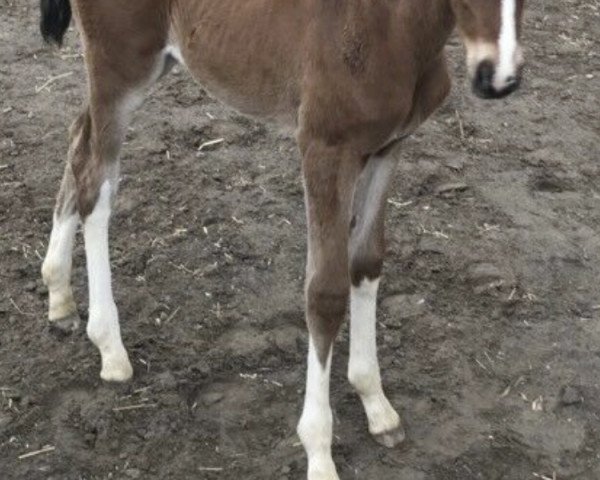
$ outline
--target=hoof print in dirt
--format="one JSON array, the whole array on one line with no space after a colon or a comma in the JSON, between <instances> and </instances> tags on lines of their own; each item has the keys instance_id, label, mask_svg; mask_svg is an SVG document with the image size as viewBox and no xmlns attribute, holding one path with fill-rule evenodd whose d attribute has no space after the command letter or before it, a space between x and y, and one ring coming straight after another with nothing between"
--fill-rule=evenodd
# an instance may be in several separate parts
<instances>
[{"instance_id":1,"label":"hoof print in dirt","mask_svg":"<svg viewBox=\"0 0 600 480\"><path fill-rule=\"evenodd\" d=\"M382 302L382 307L388 314L391 319L402 320L419 316L426 310L426 302L422 295L406 294L396 294L398 295L387 296Z\"/></svg>"},{"instance_id":2,"label":"hoof print in dirt","mask_svg":"<svg viewBox=\"0 0 600 480\"><path fill-rule=\"evenodd\" d=\"M467 273L469 281L473 287L473 291L477 294L481 294L504 286L511 286L514 282L507 273L500 270L499 268L492 264L483 262L481 263L476 263L470 266Z\"/></svg>"},{"instance_id":3,"label":"hoof print in dirt","mask_svg":"<svg viewBox=\"0 0 600 480\"><path fill-rule=\"evenodd\" d=\"M551 193L560 193L573 190L572 184L571 180L548 172L542 172L541 174L537 175L530 180L530 187L532 191Z\"/></svg>"},{"instance_id":4,"label":"hoof print in dirt","mask_svg":"<svg viewBox=\"0 0 600 480\"><path fill-rule=\"evenodd\" d=\"M575 387L567 385L562 387L560 392L560 396L559 405L564 407L565 406L571 406L580 404L584 402L584 398L580 390Z\"/></svg>"},{"instance_id":5,"label":"hoof print in dirt","mask_svg":"<svg viewBox=\"0 0 600 480\"><path fill-rule=\"evenodd\" d=\"M49 321L49 331L53 334L59 337L63 337L67 336L71 334L78 329L81 322L80 316L77 312L68 316L55 320Z\"/></svg>"}]
</instances>

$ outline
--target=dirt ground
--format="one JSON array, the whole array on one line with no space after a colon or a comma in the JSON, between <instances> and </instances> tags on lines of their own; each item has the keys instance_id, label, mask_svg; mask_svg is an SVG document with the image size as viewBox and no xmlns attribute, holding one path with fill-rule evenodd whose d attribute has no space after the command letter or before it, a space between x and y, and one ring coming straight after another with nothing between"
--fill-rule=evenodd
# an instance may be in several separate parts
<instances>
[{"instance_id":1,"label":"dirt ground","mask_svg":"<svg viewBox=\"0 0 600 480\"><path fill-rule=\"evenodd\" d=\"M72 30L62 51L44 46L39 36L37 2L0 0L0 477L4 479L302 479L305 475L305 457L294 431L302 403L306 345L302 299L305 247L305 224L298 154L292 139L221 106L194 84L186 73L176 71L158 85L133 122L123 154L121 190L110 233L115 291L126 345L136 369L133 382L119 387L99 381L99 356L82 330L64 338L50 332L46 321L47 298L39 272L50 229L52 210L65 157L67 126L81 107L85 79L77 37ZM345 379L348 334L345 328L337 343L332 376L332 403L335 421L334 457L343 479L457 480L600 479L600 2L596 0L549 0L529 3L524 34L528 65L523 90L508 99L492 103L473 99L465 82L462 47L454 39L448 47L456 73L453 93L443 108L405 144L388 213L389 248L380 298L380 356L386 390L407 424L408 440L400 449L385 450L370 439L361 405ZM74 284L82 318L88 313L84 252L80 241L75 252ZM198 155L200 143L222 137L225 143ZM47 446L51 451L21 460L18 456Z\"/></svg>"}]
</instances>

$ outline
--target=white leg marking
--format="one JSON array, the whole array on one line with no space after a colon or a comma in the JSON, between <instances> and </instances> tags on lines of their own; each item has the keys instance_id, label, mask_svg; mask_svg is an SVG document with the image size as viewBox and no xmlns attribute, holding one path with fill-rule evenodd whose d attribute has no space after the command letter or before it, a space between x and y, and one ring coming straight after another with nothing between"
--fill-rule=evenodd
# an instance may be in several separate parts
<instances>
[{"instance_id":1,"label":"white leg marking","mask_svg":"<svg viewBox=\"0 0 600 480\"><path fill-rule=\"evenodd\" d=\"M397 431L401 425L399 416L393 408L383 392L377 355L376 334L376 301L379 279L372 281L365 279L358 287L352 286L351 291L351 306L350 357L348 371L348 378L360 396L364 406L368 420L370 433L376 436ZM396 432L395 443L392 438L385 439L379 438L381 442L391 447L403 438L402 432Z\"/></svg>"},{"instance_id":2,"label":"white leg marking","mask_svg":"<svg viewBox=\"0 0 600 480\"><path fill-rule=\"evenodd\" d=\"M124 381L131 378L133 371L126 351L122 343L117 309L113 298L109 257L108 228L111 206L111 185L107 180L101 187L99 197L93 211L86 219L84 225L84 235L88 274L90 307L87 331L89 337L100 351L102 362L101 378L107 381Z\"/></svg>"},{"instance_id":3,"label":"white leg marking","mask_svg":"<svg viewBox=\"0 0 600 480\"><path fill-rule=\"evenodd\" d=\"M340 480L331 456L332 430L332 413L329 401L330 368L331 364L331 351L328 357L325 367L321 366L311 337L309 345L307 378L305 399L303 411L297 430L308 457L308 480Z\"/></svg>"},{"instance_id":4,"label":"white leg marking","mask_svg":"<svg viewBox=\"0 0 600 480\"><path fill-rule=\"evenodd\" d=\"M185 62L181 53L181 51L179 47L175 45L168 45L165 50L165 53L172 56L175 60L182 65L185 65Z\"/></svg>"},{"instance_id":5,"label":"white leg marking","mask_svg":"<svg viewBox=\"0 0 600 480\"><path fill-rule=\"evenodd\" d=\"M76 323L78 319L71 284L72 252L77 227L80 219L77 214L66 216L59 216L55 214L47 253L42 266L42 275L49 292L49 321L55 321L73 316L73 327L77 327Z\"/></svg>"},{"instance_id":6,"label":"white leg marking","mask_svg":"<svg viewBox=\"0 0 600 480\"><path fill-rule=\"evenodd\" d=\"M499 54L499 58L494 81L494 86L497 90L501 90L505 86L507 78L516 75L518 50L516 20L516 0L502 0L501 13L501 28L498 41Z\"/></svg>"}]
</instances>

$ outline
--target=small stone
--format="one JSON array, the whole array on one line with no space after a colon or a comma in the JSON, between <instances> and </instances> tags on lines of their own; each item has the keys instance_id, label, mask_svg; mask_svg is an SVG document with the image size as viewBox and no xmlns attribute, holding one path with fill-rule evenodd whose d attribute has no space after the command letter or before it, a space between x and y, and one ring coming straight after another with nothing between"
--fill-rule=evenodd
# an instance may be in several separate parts
<instances>
[{"instance_id":1,"label":"small stone","mask_svg":"<svg viewBox=\"0 0 600 480\"><path fill-rule=\"evenodd\" d=\"M35 290L37 286L35 281L30 281L25 284L24 288L26 291L31 292Z\"/></svg>"},{"instance_id":2,"label":"small stone","mask_svg":"<svg viewBox=\"0 0 600 480\"><path fill-rule=\"evenodd\" d=\"M207 393L202 395L201 399L203 404L208 407L209 406L213 405L219 402L224 398L224 394L220 392L209 392Z\"/></svg>"},{"instance_id":3,"label":"small stone","mask_svg":"<svg viewBox=\"0 0 600 480\"><path fill-rule=\"evenodd\" d=\"M447 167L453 170L459 171L463 169L465 163L463 159L459 158L449 158L445 163L446 167Z\"/></svg>"},{"instance_id":4,"label":"small stone","mask_svg":"<svg viewBox=\"0 0 600 480\"><path fill-rule=\"evenodd\" d=\"M35 398L30 395L24 395L20 401L20 406L23 408L27 408L32 405L36 403Z\"/></svg>"},{"instance_id":5,"label":"small stone","mask_svg":"<svg viewBox=\"0 0 600 480\"><path fill-rule=\"evenodd\" d=\"M201 360L190 366L190 370L195 371L199 373L204 376L208 376L211 372L211 368L207 362L203 360Z\"/></svg>"},{"instance_id":6,"label":"small stone","mask_svg":"<svg viewBox=\"0 0 600 480\"><path fill-rule=\"evenodd\" d=\"M479 294L502 287L513 286L515 282L514 276L503 271L494 265L489 263L482 262L474 264L469 267L467 275L475 293Z\"/></svg>"},{"instance_id":7,"label":"small stone","mask_svg":"<svg viewBox=\"0 0 600 480\"><path fill-rule=\"evenodd\" d=\"M469 267L468 274L469 280L476 285L480 285L486 283L491 283L502 279L503 277L502 273L497 267L492 264L486 263L477 263Z\"/></svg>"},{"instance_id":8,"label":"small stone","mask_svg":"<svg viewBox=\"0 0 600 480\"><path fill-rule=\"evenodd\" d=\"M125 474L130 478L134 478L135 479L140 478L141 474L141 472L139 469L135 468L130 468L125 470Z\"/></svg>"},{"instance_id":9,"label":"small stone","mask_svg":"<svg viewBox=\"0 0 600 480\"><path fill-rule=\"evenodd\" d=\"M282 467L281 472L283 474L287 474L291 472L291 469L289 465L286 465Z\"/></svg>"},{"instance_id":10,"label":"small stone","mask_svg":"<svg viewBox=\"0 0 600 480\"><path fill-rule=\"evenodd\" d=\"M584 400L582 395L578 389L574 387L570 386L565 386L561 389L560 396L560 404L564 406L568 406L583 403Z\"/></svg>"},{"instance_id":11,"label":"small stone","mask_svg":"<svg viewBox=\"0 0 600 480\"><path fill-rule=\"evenodd\" d=\"M435 237L429 236L423 236L419 241L419 243L417 247L417 251L421 253L434 254L444 254L448 251L447 240L442 238Z\"/></svg>"},{"instance_id":12,"label":"small stone","mask_svg":"<svg viewBox=\"0 0 600 480\"><path fill-rule=\"evenodd\" d=\"M392 318L399 320L415 317L421 314L425 309L426 303L424 297L417 295L413 295L399 294L397 295L389 296L382 301L382 306Z\"/></svg>"}]
</instances>

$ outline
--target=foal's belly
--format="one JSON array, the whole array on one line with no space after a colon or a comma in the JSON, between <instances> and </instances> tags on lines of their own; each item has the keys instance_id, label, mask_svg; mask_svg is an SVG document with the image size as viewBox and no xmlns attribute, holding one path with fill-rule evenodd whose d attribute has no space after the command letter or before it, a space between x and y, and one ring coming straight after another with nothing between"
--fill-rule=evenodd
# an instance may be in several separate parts
<instances>
[{"instance_id":1,"label":"foal's belly","mask_svg":"<svg viewBox=\"0 0 600 480\"><path fill-rule=\"evenodd\" d=\"M174 36L187 67L194 78L217 98L246 114L295 125L300 93L299 81L301 68L306 15L304 1L258 0L173 0L170 13Z\"/></svg>"}]
</instances>

